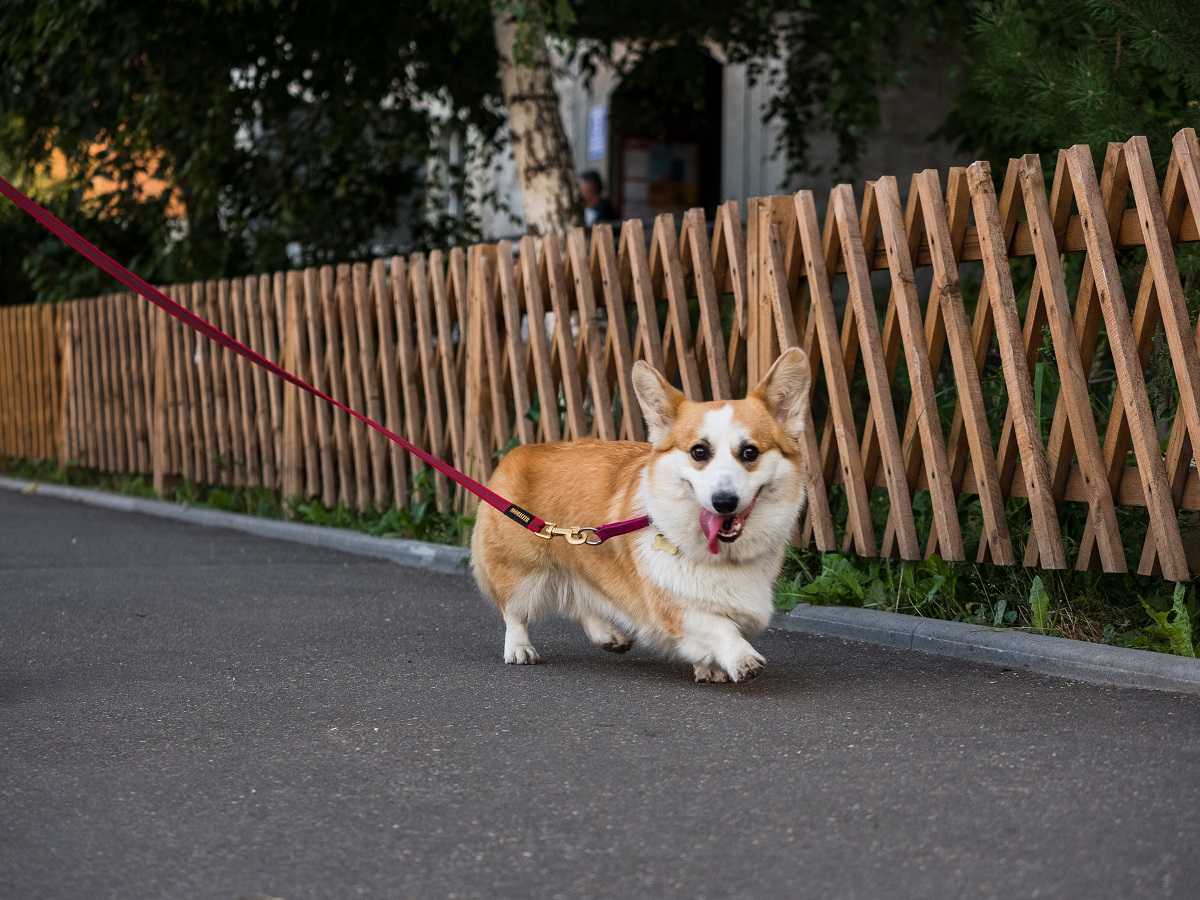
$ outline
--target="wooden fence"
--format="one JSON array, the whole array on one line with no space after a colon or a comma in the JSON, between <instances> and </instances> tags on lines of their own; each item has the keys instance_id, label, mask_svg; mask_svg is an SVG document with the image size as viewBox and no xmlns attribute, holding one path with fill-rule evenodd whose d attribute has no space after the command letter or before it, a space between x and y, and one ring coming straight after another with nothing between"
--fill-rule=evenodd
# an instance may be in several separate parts
<instances>
[{"instance_id":1,"label":"wooden fence","mask_svg":"<svg viewBox=\"0 0 1200 900\"><path fill-rule=\"evenodd\" d=\"M903 203L895 177L832 189L823 217L812 192L749 200L745 220L732 200L709 223L701 211L657 217L648 238L640 221L551 237L314 269L170 287L173 298L314 385L480 479L489 477L497 456L515 443L581 438L643 440L643 427L630 379L632 360L646 357L695 400L738 397L764 374L784 345L805 348L814 370L813 420L806 431L811 498L799 538L824 550L962 560L976 539L981 562L1126 571L1128 549L1138 570L1181 581L1190 577L1179 513L1200 508L1191 436L1200 433L1200 355L1176 258L1200 239L1200 146L1193 130L1177 134L1165 180L1158 184L1144 137L1110 145L1099 175L1086 146L1060 152L1048 194L1039 157L1011 160L998 197L988 164L915 174ZM0 455L49 458L106 472L151 473L160 489L172 479L277 490L284 496L361 509L407 504L420 463L349 417L216 347L131 295L120 294L45 307L0 309ZM430 482L440 509L470 507L440 474ZM1130 509L1142 510L1143 546L1127 549ZM1097 409L1097 384L1110 384L1110 402Z\"/></svg>"}]
</instances>

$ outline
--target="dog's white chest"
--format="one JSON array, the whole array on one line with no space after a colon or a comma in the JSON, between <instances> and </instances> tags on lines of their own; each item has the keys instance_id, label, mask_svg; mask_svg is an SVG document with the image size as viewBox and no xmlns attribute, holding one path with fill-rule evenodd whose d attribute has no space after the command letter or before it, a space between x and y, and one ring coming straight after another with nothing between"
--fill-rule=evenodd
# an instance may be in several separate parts
<instances>
[{"instance_id":1,"label":"dog's white chest","mask_svg":"<svg viewBox=\"0 0 1200 900\"><path fill-rule=\"evenodd\" d=\"M656 546L657 540L648 536L639 541L637 556L639 567L653 583L668 593L684 607L723 616L760 629L768 622L773 609L772 588L776 572L769 559L760 559L753 563L697 562L682 553L663 552Z\"/></svg>"}]
</instances>

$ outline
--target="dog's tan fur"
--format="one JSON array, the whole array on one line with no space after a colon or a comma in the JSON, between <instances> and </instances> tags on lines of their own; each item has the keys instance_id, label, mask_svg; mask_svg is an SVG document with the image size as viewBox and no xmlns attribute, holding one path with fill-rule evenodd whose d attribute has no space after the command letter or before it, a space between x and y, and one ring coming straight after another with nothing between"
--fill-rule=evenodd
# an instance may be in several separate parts
<instances>
[{"instance_id":1,"label":"dog's tan fur","mask_svg":"<svg viewBox=\"0 0 1200 900\"><path fill-rule=\"evenodd\" d=\"M526 631L530 622L555 612L579 620L595 644L617 652L626 651L635 639L693 662L697 681L737 681L756 676L765 662L745 640L764 629L771 614L770 588L804 500L805 466L800 438L809 387L808 359L795 349L781 358L762 383L743 400L691 403L643 362L635 370L635 383L653 443L584 441L518 447L504 457L489 485L499 494L550 521L565 525L593 525L652 514L650 529L610 539L598 547L569 545L561 536L548 541L518 527L489 505L481 507L472 542L472 563L478 583L503 613L508 627L504 659L511 663L539 662ZM756 503L745 519L744 533L712 554L700 528L700 488L681 488L679 475L700 477L688 453L715 423L729 420L729 433L746 434L759 452L758 460L725 465L748 484L772 471L775 475L757 487ZM674 555L651 550L655 535L662 532L680 551Z\"/></svg>"}]
</instances>

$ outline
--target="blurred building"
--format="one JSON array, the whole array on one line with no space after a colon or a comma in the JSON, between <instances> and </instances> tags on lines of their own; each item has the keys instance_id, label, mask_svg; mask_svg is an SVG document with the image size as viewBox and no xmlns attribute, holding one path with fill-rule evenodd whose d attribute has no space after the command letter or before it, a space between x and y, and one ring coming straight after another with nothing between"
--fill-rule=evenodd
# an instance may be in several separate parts
<instances>
[{"instance_id":1,"label":"blurred building","mask_svg":"<svg viewBox=\"0 0 1200 900\"><path fill-rule=\"evenodd\" d=\"M743 205L748 197L790 193L805 187L817 190L820 205L832 182L829 174L837 155L833 135L814 135L812 156L822 173L788 176L788 161L778 150L779 124L763 122L763 109L773 96L768 78L751 79L745 64L725 63L719 56L695 52L688 74L688 102L672 110L656 105L635 85L624 84L613 70L602 68L586 79L577 62L558 62L556 84L577 173L593 168L602 175L606 194L624 217L652 221L655 215L700 206L711 212L717 204L733 198ZM863 180L886 174L897 175L905 192L909 175L929 167L940 168L971 162L960 158L949 144L928 140L953 108L953 90L948 79L949 61L911 74L903 90L891 89L882 98L880 124L858 166ZM487 240L523 234L519 183L509 151L482 177L491 196L478 209Z\"/></svg>"}]
</instances>

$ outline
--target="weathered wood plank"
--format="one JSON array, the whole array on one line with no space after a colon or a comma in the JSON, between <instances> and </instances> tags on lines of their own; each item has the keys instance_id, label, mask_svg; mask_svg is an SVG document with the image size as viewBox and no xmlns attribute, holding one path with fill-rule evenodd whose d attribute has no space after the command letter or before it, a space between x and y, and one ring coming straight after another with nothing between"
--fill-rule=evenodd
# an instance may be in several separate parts
<instances>
[{"instance_id":1,"label":"weathered wood plank","mask_svg":"<svg viewBox=\"0 0 1200 900\"><path fill-rule=\"evenodd\" d=\"M303 316L298 348L301 355L298 360L310 383L320 391L338 399L338 395L331 386L325 335L331 316L326 292L322 283L331 277L310 266L301 272L287 273L286 291L296 294L295 309ZM308 496L320 496L323 507L334 508L340 500L345 503L349 498L338 493L342 488L349 490L348 455L339 480L339 465L342 461L338 451L345 439L345 413L328 403L322 402L313 405L313 421L310 426L314 445L305 447L306 471L311 467L314 471L306 484L306 492L318 487L317 491ZM335 416L344 428L339 433L337 447L334 439ZM312 477L319 477L319 486L312 484ZM313 452L317 458L313 465Z\"/></svg>"},{"instance_id":2,"label":"weathered wood plank","mask_svg":"<svg viewBox=\"0 0 1200 900\"><path fill-rule=\"evenodd\" d=\"M464 435L464 417L458 365L458 354L455 347L452 315L458 316L457 294L466 277L458 278L454 273L461 260L461 247L450 253L448 262L445 254L436 250L429 254L429 281L437 330L438 356L441 362L441 377L446 406L446 416L454 464L461 472L466 466L466 451ZM467 324L465 320L460 320L460 338ZM448 291L448 285L454 288Z\"/></svg>"},{"instance_id":3,"label":"weathered wood plank","mask_svg":"<svg viewBox=\"0 0 1200 900\"><path fill-rule=\"evenodd\" d=\"M328 380L328 393L344 405L349 401L342 362L340 314L333 266L322 266L317 273L318 295L320 299L324 330L320 337L320 344L312 347L314 372L320 367ZM351 444L349 417L342 409L334 408L330 410L333 440L330 451L337 466L337 502L348 508L354 506L354 459ZM323 491L322 497L329 493Z\"/></svg>"},{"instance_id":4,"label":"weathered wood plank","mask_svg":"<svg viewBox=\"0 0 1200 900\"><path fill-rule=\"evenodd\" d=\"M353 284L353 266L341 263L336 269L336 302L340 314L341 340L340 347L330 344L327 348L335 353L334 364L343 370L348 398L345 402L352 409L360 411L364 408L365 400L360 364L360 352L355 314L355 292ZM370 509L372 504L371 469L366 426L358 418L352 418L349 423L355 482L354 508L361 510Z\"/></svg>"},{"instance_id":5,"label":"weathered wood plank","mask_svg":"<svg viewBox=\"0 0 1200 900\"><path fill-rule=\"evenodd\" d=\"M250 368L255 414L253 423L259 456L260 484L273 490L276 486L275 453L267 371L256 365ZM264 345L262 309L265 301L270 301L270 283L268 279L251 276L246 279L245 289L247 344L255 352L273 360L273 354L268 354Z\"/></svg>"},{"instance_id":6,"label":"weathered wood plank","mask_svg":"<svg viewBox=\"0 0 1200 900\"><path fill-rule=\"evenodd\" d=\"M1046 302L1048 323L1051 331L1060 379L1060 389L1068 406L1068 417L1085 479L1094 491L1090 502L1095 514L1097 535L1103 565L1107 571L1126 572L1126 564L1111 491L1104 473L1103 458L1088 394L1087 382L1075 336L1062 265L1053 231L1053 223L1039 160L1034 154L1022 159L1021 177L1023 197L1033 239Z\"/></svg>"},{"instance_id":7,"label":"weathered wood plank","mask_svg":"<svg viewBox=\"0 0 1200 900\"><path fill-rule=\"evenodd\" d=\"M877 545L871 521L869 491L864 479L860 450L853 416L848 377L837 328L826 255L818 230L814 197L811 191L800 191L794 196L795 212L802 242L806 274L815 314L813 318L830 402L830 415L849 501L848 529L853 531L856 551L865 556L877 556ZM765 243L769 244L770 234L769 229ZM826 473L825 482L831 481Z\"/></svg>"},{"instance_id":8,"label":"weathered wood plank","mask_svg":"<svg viewBox=\"0 0 1200 900\"><path fill-rule=\"evenodd\" d=\"M379 376L380 357L377 350L376 331L372 286L369 281L370 269L367 263L355 263L352 268L353 303L357 328L358 359L367 417L380 424L385 418L384 399ZM390 504L389 498L388 455L387 447L390 442L375 429L366 429L371 462L372 502L378 512L387 509ZM362 413L362 406L356 409Z\"/></svg>"},{"instance_id":9,"label":"weathered wood plank","mask_svg":"<svg viewBox=\"0 0 1200 900\"><path fill-rule=\"evenodd\" d=\"M928 170L917 177L924 223L934 258L935 273L940 286L942 315L954 373L959 404L963 410L964 429L972 457L981 473L981 506L986 543L996 561L1014 562L1014 558L991 440L974 348L953 253L947 213L936 171Z\"/></svg>"},{"instance_id":10,"label":"weathered wood plank","mask_svg":"<svg viewBox=\"0 0 1200 900\"><path fill-rule=\"evenodd\" d=\"M892 294L898 331L904 348L913 395L910 407L910 420L914 420L922 451L919 458L923 460L943 557L952 560L964 560L965 556L957 514L957 497L951 482L949 462L936 404L934 370L931 363L910 254L910 236L905 227L895 178L885 177L874 183L874 193L881 222L885 248L892 263ZM905 470L905 486L909 486L912 480L907 463ZM916 449L907 456L911 460L918 455ZM906 434L905 445L909 445L913 437Z\"/></svg>"},{"instance_id":11,"label":"weathered wood plank","mask_svg":"<svg viewBox=\"0 0 1200 900\"><path fill-rule=\"evenodd\" d=\"M1153 273L1161 316L1180 393L1179 408L1175 418L1183 417L1189 435L1200 435L1200 359L1183 292L1166 214L1154 174L1148 143L1144 137L1134 137L1125 145L1135 201L1143 225L1149 270ZM1150 535L1156 547L1157 565L1168 580L1185 581L1190 577L1180 535L1174 496L1166 480L1178 481L1192 454L1179 445L1168 470L1160 455L1153 417L1150 411L1136 339L1129 328L1128 343L1118 363L1118 378L1125 367L1132 381L1122 383L1122 395L1127 398L1127 417L1136 429L1134 435L1139 471L1143 474L1150 513ZM1190 143L1185 138L1177 144L1180 172L1190 197L1194 217L1200 197L1200 178L1194 134ZM1112 245L1101 245L1110 256L1105 258L1105 278L1116 282L1112 289L1113 305L1122 320L1128 318ZM1080 207L1086 235L1092 238L1084 210ZM1139 431L1146 431L1142 438L1145 449L1137 440ZM1087 168L1080 157L1079 166L1086 176ZM1114 360L1118 349L1113 343Z\"/></svg>"},{"instance_id":12,"label":"weathered wood plank","mask_svg":"<svg viewBox=\"0 0 1200 900\"><path fill-rule=\"evenodd\" d=\"M1004 242L1004 231L991 179L990 168L986 163L974 163L968 170L968 180L983 250L985 275L1009 402L1014 414L1015 436L1024 464L1024 485L1030 501L1032 539L1037 541L1043 567L1055 569L1067 568L1056 507L1051 489L1051 477L1035 414L1031 379L1022 339L1022 334Z\"/></svg>"},{"instance_id":13,"label":"weathered wood plank","mask_svg":"<svg viewBox=\"0 0 1200 900\"><path fill-rule=\"evenodd\" d=\"M379 382L383 396L384 426L398 436L404 433L402 413L400 377L396 356L396 335L394 309L391 293L395 286L388 275L386 261L377 258L371 265L370 282L374 318L378 325L379 339ZM386 441L387 462L391 485L390 505L401 509L408 504L408 486L407 455L402 447L391 441Z\"/></svg>"},{"instance_id":14,"label":"weathered wood plank","mask_svg":"<svg viewBox=\"0 0 1200 900\"><path fill-rule=\"evenodd\" d=\"M846 261L849 281L849 301L855 308L860 345L864 348L863 358L868 388L873 399L874 421L880 441L883 468L887 483L902 557L913 560L921 558L920 545L916 535L911 496L906 478L898 428L891 396L889 379L884 367L884 353L863 245L864 241L851 186L839 185L833 189L830 202L837 227L843 257Z\"/></svg>"},{"instance_id":15,"label":"weathered wood plank","mask_svg":"<svg viewBox=\"0 0 1200 900\"><path fill-rule=\"evenodd\" d=\"M617 435L604 355L604 347L601 335L599 315L583 229L572 229L567 238L567 259L570 265L580 323L580 340L587 355L589 380L595 428L601 440L615 440ZM593 242L597 238L593 231Z\"/></svg>"},{"instance_id":16,"label":"weathered wood plank","mask_svg":"<svg viewBox=\"0 0 1200 900\"><path fill-rule=\"evenodd\" d=\"M777 225L772 225L767 236L767 263L760 282L769 290L779 339L785 348L800 347L799 333L793 317L786 275L786 261L779 236ZM807 469L808 506L804 514L820 551L836 550L836 537L829 502L827 487L821 469L810 462ZM819 452L813 423L810 403L806 409L806 418L802 440L807 460L815 460Z\"/></svg>"},{"instance_id":17,"label":"weathered wood plank","mask_svg":"<svg viewBox=\"0 0 1200 900\"><path fill-rule=\"evenodd\" d=\"M632 440L641 441L646 437L640 408L633 386L631 374L633 359L629 332L627 326L627 310L621 282L619 261L614 244L611 225L603 223L593 228L591 252L591 275L593 280L601 284L608 318L608 330L615 359L617 382L622 405L623 432L629 435Z\"/></svg>"},{"instance_id":18,"label":"weathered wood plank","mask_svg":"<svg viewBox=\"0 0 1200 900\"><path fill-rule=\"evenodd\" d=\"M418 347L425 398L426 424L430 440L420 442L435 457L445 460L445 451L442 406L438 385L437 371L439 363L433 336L433 313L431 305L426 257L422 254L413 254L409 261L410 295L413 300L417 323ZM448 479L439 471L435 470L435 482L438 511L447 512L450 507L450 492Z\"/></svg>"},{"instance_id":19,"label":"weathered wood plank","mask_svg":"<svg viewBox=\"0 0 1200 900\"><path fill-rule=\"evenodd\" d=\"M505 326L505 340L513 393L515 428L520 444L530 444L536 439L534 423L529 416L532 406L525 364L526 352L521 339L522 312L518 295L511 242L502 241L497 245L496 262L501 304ZM532 345L532 317L530 323Z\"/></svg>"},{"instance_id":20,"label":"weathered wood plank","mask_svg":"<svg viewBox=\"0 0 1200 900\"><path fill-rule=\"evenodd\" d=\"M554 381L545 325L546 311L542 294L535 238L527 236L520 240L520 261L522 269L522 284L528 318L529 343L533 361L539 405L539 426L543 439L552 442L562 440L562 434L558 408L558 389Z\"/></svg>"}]
</instances>

